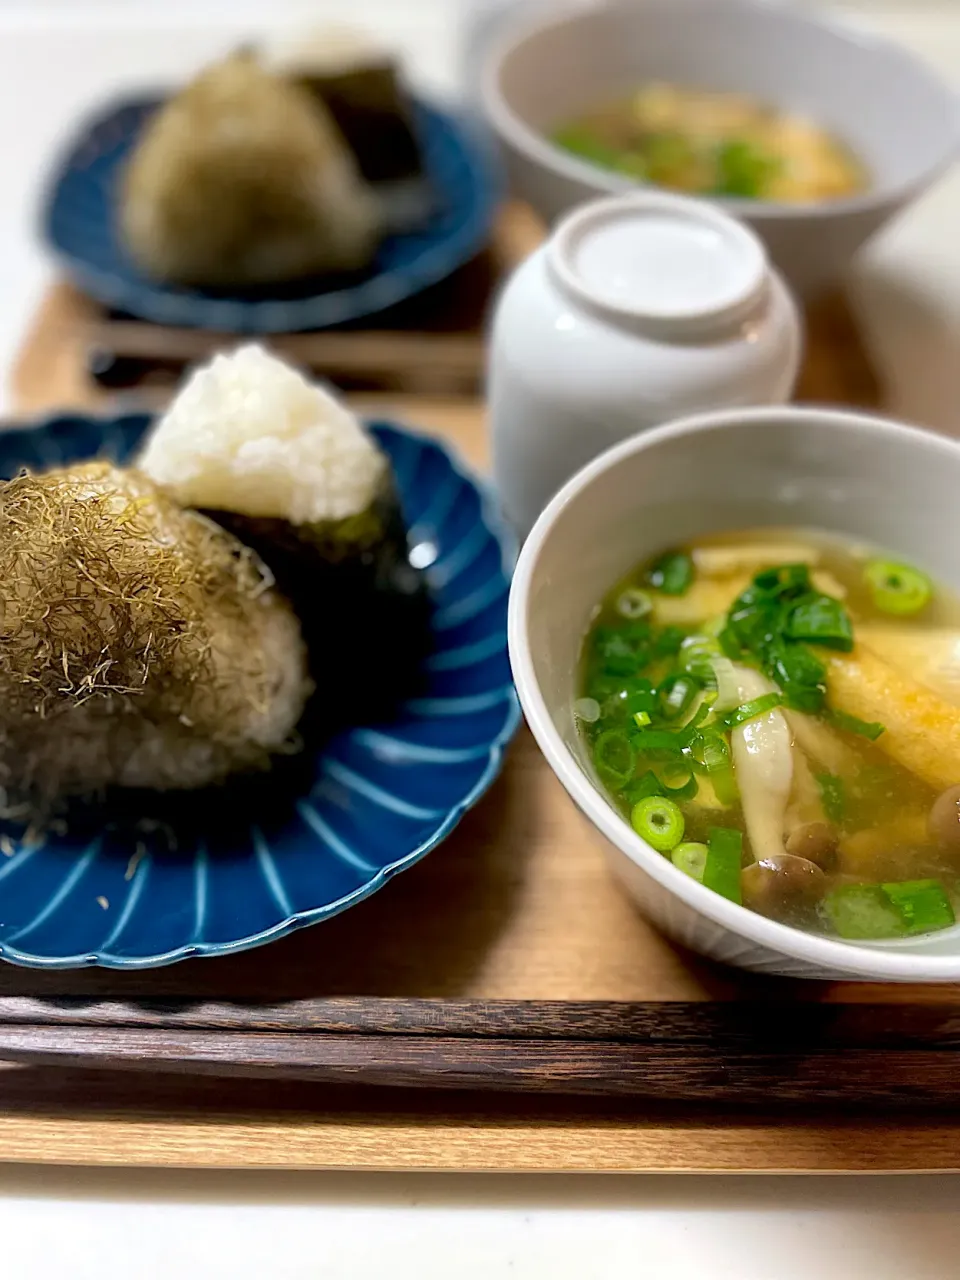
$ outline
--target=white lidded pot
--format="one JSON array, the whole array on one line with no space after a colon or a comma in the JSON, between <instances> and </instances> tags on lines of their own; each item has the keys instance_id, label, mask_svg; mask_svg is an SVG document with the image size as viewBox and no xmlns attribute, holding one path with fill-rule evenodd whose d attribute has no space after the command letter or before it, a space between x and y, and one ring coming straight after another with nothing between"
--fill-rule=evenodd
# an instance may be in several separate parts
<instances>
[{"instance_id":1,"label":"white lidded pot","mask_svg":"<svg viewBox=\"0 0 960 1280\"><path fill-rule=\"evenodd\" d=\"M494 474L504 512L523 538L547 503L568 478L611 445L672 418L704 410L779 403L789 400L799 368L803 334L797 307L756 235L743 224L704 202L664 193L639 193L589 202L559 222L548 242L522 264L507 283L494 316L487 375Z\"/></svg>"}]
</instances>

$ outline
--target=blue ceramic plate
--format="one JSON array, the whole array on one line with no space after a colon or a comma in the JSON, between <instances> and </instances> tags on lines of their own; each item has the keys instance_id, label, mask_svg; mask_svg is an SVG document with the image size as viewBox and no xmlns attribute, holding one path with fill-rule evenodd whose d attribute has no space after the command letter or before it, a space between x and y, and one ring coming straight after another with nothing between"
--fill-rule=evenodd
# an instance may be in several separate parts
<instances>
[{"instance_id":1,"label":"blue ceramic plate","mask_svg":"<svg viewBox=\"0 0 960 1280\"><path fill-rule=\"evenodd\" d=\"M81 290L112 308L164 325L213 329L234 333L266 333L328 328L380 312L438 282L469 261L487 242L499 193L494 168L486 148L469 126L427 104L417 103L417 124L427 172L436 196L436 211L422 230L386 238L370 271L338 286L317 277L234 297L159 284L145 276L129 258L120 239L116 215L120 175L145 123L162 99L125 101L91 122L67 150L48 194L43 217L44 233L65 271Z\"/></svg>"},{"instance_id":2,"label":"blue ceramic plate","mask_svg":"<svg viewBox=\"0 0 960 1280\"><path fill-rule=\"evenodd\" d=\"M412 542L427 570L433 606L432 639L421 696L404 704L389 722L351 728L297 761L297 789L278 799L272 784L255 819L238 822L212 792L177 825L175 840L167 830L145 837L120 821L80 818L34 847L14 827L0 822L0 957L22 965L57 969L96 965L127 969L157 966L194 956L220 955L257 946L337 914L375 892L394 874L411 866L444 839L493 781L520 717L507 658L506 615L512 547L483 491L441 444L393 425L375 422L371 428L392 460ZM0 434L0 476L96 455L128 460L150 420L145 414L107 420L65 415Z\"/></svg>"}]
</instances>

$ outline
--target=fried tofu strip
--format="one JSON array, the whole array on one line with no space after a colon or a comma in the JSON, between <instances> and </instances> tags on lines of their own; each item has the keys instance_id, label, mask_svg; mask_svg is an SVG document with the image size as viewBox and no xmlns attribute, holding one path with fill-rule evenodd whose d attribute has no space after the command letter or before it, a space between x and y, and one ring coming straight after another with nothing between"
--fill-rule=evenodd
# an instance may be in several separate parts
<instances>
[{"instance_id":1,"label":"fried tofu strip","mask_svg":"<svg viewBox=\"0 0 960 1280\"><path fill-rule=\"evenodd\" d=\"M734 572L730 575L703 575L697 577L687 592L681 596L669 596L653 591L654 619L660 625L697 626L727 613L736 599L751 584L753 573ZM814 569L811 574L811 581L815 589L842 600L846 594L844 587L826 570Z\"/></svg>"},{"instance_id":2,"label":"fried tofu strip","mask_svg":"<svg viewBox=\"0 0 960 1280\"><path fill-rule=\"evenodd\" d=\"M653 615L658 625L674 625L686 627L694 627L727 612L734 601L749 584L750 577L742 574L731 578L715 579L697 577L683 596L671 596L655 592L651 593L654 604Z\"/></svg>"},{"instance_id":3,"label":"fried tofu strip","mask_svg":"<svg viewBox=\"0 0 960 1280\"><path fill-rule=\"evenodd\" d=\"M860 624L857 635L877 654L899 670L928 687L951 703L960 705L960 632L947 628L933 628L913 627L882 623Z\"/></svg>"},{"instance_id":4,"label":"fried tofu strip","mask_svg":"<svg viewBox=\"0 0 960 1280\"><path fill-rule=\"evenodd\" d=\"M808 544L787 542L781 543L746 542L727 545L694 548L692 557L697 573L709 578L727 578L733 576L753 575L772 565L804 563L812 567L820 561L820 551Z\"/></svg>"},{"instance_id":5,"label":"fried tofu strip","mask_svg":"<svg viewBox=\"0 0 960 1280\"><path fill-rule=\"evenodd\" d=\"M877 739L877 746L891 758L934 788L942 789L960 782L960 709L897 669L861 641L850 654L820 652L827 666L828 697L832 706L866 721L877 721L885 726L885 732Z\"/></svg>"}]
</instances>

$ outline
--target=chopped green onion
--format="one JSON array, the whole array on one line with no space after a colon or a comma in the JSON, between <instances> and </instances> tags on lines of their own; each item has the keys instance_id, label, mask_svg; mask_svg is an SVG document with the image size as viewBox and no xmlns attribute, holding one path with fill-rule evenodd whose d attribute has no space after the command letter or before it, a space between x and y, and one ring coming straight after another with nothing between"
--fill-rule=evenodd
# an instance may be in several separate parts
<instances>
[{"instance_id":1,"label":"chopped green onion","mask_svg":"<svg viewBox=\"0 0 960 1280\"><path fill-rule=\"evenodd\" d=\"M649 182L670 186L675 182L678 170L684 170L697 160L697 151L691 138L683 132L674 130L646 133L643 139L643 153L646 164L646 176Z\"/></svg>"},{"instance_id":2,"label":"chopped green onion","mask_svg":"<svg viewBox=\"0 0 960 1280\"><path fill-rule=\"evenodd\" d=\"M732 710L737 706L740 700L740 689L739 680L732 661L727 657L722 655L715 655L710 659L717 685L717 697L713 708L718 712Z\"/></svg>"},{"instance_id":3,"label":"chopped green onion","mask_svg":"<svg viewBox=\"0 0 960 1280\"><path fill-rule=\"evenodd\" d=\"M648 770L634 784L635 789L632 791L635 801L650 796L662 796L663 792L659 778L652 770Z\"/></svg>"},{"instance_id":4,"label":"chopped green onion","mask_svg":"<svg viewBox=\"0 0 960 1280\"><path fill-rule=\"evenodd\" d=\"M674 786L663 785L663 793L668 796L687 801L694 799L699 791L699 784L695 776L691 773L687 775L687 779L682 785Z\"/></svg>"},{"instance_id":5,"label":"chopped green onion","mask_svg":"<svg viewBox=\"0 0 960 1280\"><path fill-rule=\"evenodd\" d=\"M726 739L717 729L708 728L697 735L689 748L691 759L706 772L718 800L726 807L735 804L739 796L729 746Z\"/></svg>"},{"instance_id":6,"label":"chopped green onion","mask_svg":"<svg viewBox=\"0 0 960 1280\"><path fill-rule=\"evenodd\" d=\"M626 735L619 730L611 729L600 734L593 746L593 753L595 765L599 774L604 781L615 788L623 787L633 777L636 760L634 750Z\"/></svg>"},{"instance_id":7,"label":"chopped green onion","mask_svg":"<svg viewBox=\"0 0 960 1280\"><path fill-rule=\"evenodd\" d=\"M804 643L789 634L789 623L797 606L821 599L829 602L830 598L811 592L808 566L802 564L778 566L757 574L751 584L732 605L719 638L722 651L731 659L750 655L783 692L787 705L809 712L818 712L822 706L826 689L824 664ZM818 630L818 643L829 632L836 633L834 642L842 644L843 623L831 604L820 606L831 614L828 620L824 614L820 624L800 613L798 626L802 630Z\"/></svg>"},{"instance_id":8,"label":"chopped green onion","mask_svg":"<svg viewBox=\"0 0 960 1280\"><path fill-rule=\"evenodd\" d=\"M754 579L754 585L762 591L781 597L795 598L809 589L810 579L808 564L801 562L772 567L758 573Z\"/></svg>"},{"instance_id":9,"label":"chopped green onion","mask_svg":"<svg viewBox=\"0 0 960 1280\"><path fill-rule=\"evenodd\" d=\"M940 881L930 880L840 886L827 895L823 905L828 918L840 936L850 940L872 940L901 937L940 930L955 924L955 914L951 903Z\"/></svg>"},{"instance_id":10,"label":"chopped green onion","mask_svg":"<svg viewBox=\"0 0 960 1280\"><path fill-rule=\"evenodd\" d=\"M617 168L620 153L618 149L605 143L590 129L581 125L573 125L557 130L553 136L554 142L563 149L593 164L606 168Z\"/></svg>"},{"instance_id":11,"label":"chopped green onion","mask_svg":"<svg viewBox=\"0 0 960 1280\"><path fill-rule=\"evenodd\" d=\"M726 898L736 903L741 903L742 833L732 828L712 827L708 834L708 848L702 880L704 885Z\"/></svg>"},{"instance_id":12,"label":"chopped green onion","mask_svg":"<svg viewBox=\"0 0 960 1280\"><path fill-rule=\"evenodd\" d=\"M688 762L684 759L678 759L674 761L668 761L659 768L659 777L663 794L672 798L688 800L694 798L697 794L699 789L697 781Z\"/></svg>"},{"instance_id":13,"label":"chopped green onion","mask_svg":"<svg viewBox=\"0 0 960 1280\"><path fill-rule=\"evenodd\" d=\"M708 853L708 849L705 844L697 842L684 842L676 846L671 853L671 860L676 867L695 880L702 882Z\"/></svg>"},{"instance_id":14,"label":"chopped green onion","mask_svg":"<svg viewBox=\"0 0 960 1280\"><path fill-rule=\"evenodd\" d=\"M683 741L679 733L663 729L643 729L632 735L632 743L637 751L644 754L650 752L665 752L670 756L681 757L683 749Z\"/></svg>"},{"instance_id":15,"label":"chopped green onion","mask_svg":"<svg viewBox=\"0 0 960 1280\"><path fill-rule=\"evenodd\" d=\"M759 198L763 196L769 182L782 163L778 157L762 150L746 139L731 139L720 144L716 153L716 179L713 194L721 196L745 198Z\"/></svg>"},{"instance_id":16,"label":"chopped green onion","mask_svg":"<svg viewBox=\"0 0 960 1280\"><path fill-rule=\"evenodd\" d=\"M825 681L826 667L805 645L779 637L769 646L764 662L767 673L783 692L788 705L796 709L814 713L822 707L826 689Z\"/></svg>"},{"instance_id":17,"label":"chopped green onion","mask_svg":"<svg viewBox=\"0 0 960 1280\"><path fill-rule=\"evenodd\" d=\"M595 650L605 672L612 675L629 675L634 673L641 664L638 659L637 647L622 631L605 628L599 628L594 639Z\"/></svg>"},{"instance_id":18,"label":"chopped green onion","mask_svg":"<svg viewBox=\"0 0 960 1280\"><path fill-rule=\"evenodd\" d=\"M664 718L670 721L680 719L687 712L700 691L700 683L690 675L681 672L669 675L660 685L657 690L661 712Z\"/></svg>"},{"instance_id":19,"label":"chopped green onion","mask_svg":"<svg viewBox=\"0 0 960 1280\"><path fill-rule=\"evenodd\" d=\"M620 678L605 673L593 671L586 682L586 696L594 698L598 703L602 704L619 689L621 682Z\"/></svg>"},{"instance_id":20,"label":"chopped green onion","mask_svg":"<svg viewBox=\"0 0 960 1280\"><path fill-rule=\"evenodd\" d=\"M626 684L620 686L612 696L608 706L604 707L605 714L627 718L632 718L639 712L654 712L658 702L656 692L651 682L642 677L638 677Z\"/></svg>"},{"instance_id":21,"label":"chopped green onion","mask_svg":"<svg viewBox=\"0 0 960 1280\"><path fill-rule=\"evenodd\" d=\"M703 692L701 704L685 723L682 730L682 736L685 746L690 745L697 736L693 731L699 727L712 714L712 703L716 696L715 691L709 690Z\"/></svg>"},{"instance_id":22,"label":"chopped green onion","mask_svg":"<svg viewBox=\"0 0 960 1280\"><path fill-rule=\"evenodd\" d=\"M647 711L638 711L634 713L634 720L638 727L642 728L648 726L652 723L652 718Z\"/></svg>"},{"instance_id":23,"label":"chopped green onion","mask_svg":"<svg viewBox=\"0 0 960 1280\"><path fill-rule=\"evenodd\" d=\"M639 778L633 781L626 787L623 793L625 799L632 805L649 796L661 796L665 793L658 778L653 772L649 770Z\"/></svg>"},{"instance_id":24,"label":"chopped green onion","mask_svg":"<svg viewBox=\"0 0 960 1280\"><path fill-rule=\"evenodd\" d=\"M649 796L636 803L631 812L631 825L638 835L660 853L669 853L682 839L685 825L682 811L674 802L663 797Z\"/></svg>"},{"instance_id":25,"label":"chopped green onion","mask_svg":"<svg viewBox=\"0 0 960 1280\"><path fill-rule=\"evenodd\" d=\"M647 164L643 155L637 151L626 150L618 153L613 167L619 172L625 173L635 178L647 179Z\"/></svg>"},{"instance_id":26,"label":"chopped green onion","mask_svg":"<svg viewBox=\"0 0 960 1280\"><path fill-rule=\"evenodd\" d=\"M701 766L708 773L714 773L729 766L731 760L729 746L723 734L711 726L699 733L690 745L690 752L695 762Z\"/></svg>"},{"instance_id":27,"label":"chopped green onion","mask_svg":"<svg viewBox=\"0 0 960 1280\"><path fill-rule=\"evenodd\" d=\"M585 697L576 700L573 705L574 716L580 721L587 723L595 723L600 717L601 708L599 703L595 698Z\"/></svg>"},{"instance_id":28,"label":"chopped green onion","mask_svg":"<svg viewBox=\"0 0 960 1280\"><path fill-rule=\"evenodd\" d=\"M904 930L908 935L936 931L953 925L956 919L952 905L940 881L933 879L927 880L887 883L880 887L902 918Z\"/></svg>"},{"instance_id":29,"label":"chopped green onion","mask_svg":"<svg viewBox=\"0 0 960 1280\"><path fill-rule=\"evenodd\" d=\"M722 722L729 728L736 727L756 718L782 705L784 701L783 694L771 692L744 703L726 715L722 717Z\"/></svg>"},{"instance_id":30,"label":"chopped green onion","mask_svg":"<svg viewBox=\"0 0 960 1280\"><path fill-rule=\"evenodd\" d=\"M627 587L617 599L614 606L616 612L625 618L633 620L644 618L651 613L653 606L650 596L644 591L636 587Z\"/></svg>"},{"instance_id":31,"label":"chopped green onion","mask_svg":"<svg viewBox=\"0 0 960 1280\"><path fill-rule=\"evenodd\" d=\"M688 767L678 759L674 764L668 762L660 771L660 777L650 769L641 777L630 782L623 791L623 798L631 805L648 796L664 796L677 800L688 800L697 796L698 784Z\"/></svg>"},{"instance_id":32,"label":"chopped green onion","mask_svg":"<svg viewBox=\"0 0 960 1280\"><path fill-rule=\"evenodd\" d=\"M716 639L699 634L685 638L678 653L678 666L681 671L694 677L703 682L712 682L715 678L712 665L714 658L720 654L720 645Z\"/></svg>"},{"instance_id":33,"label":"chopped green onion","mask_svg":"<svg viewBox=\"0 0 960 1280\"><path fill-rule=\"evenodd\" d=\"M845 608L838 600L823 594L812 594L802 598L792 608L787 619L785 633L790 639L807 641L846 652L852 651L854 641L851 621Z\"/></svg>"},{"instance_id":34,"label":"chopped green onion","mask_svg":"<svg viewBox=\"0 0 960 1280\"><path fill-rule=\"evenodd\" d=\"M840 885L825 896L822 907L829 922L840 937L847 940L874 940L904 936L906 932L903 916L880 886L873 884Z\"/></svg>"},{"instance_id":35,"label":"chopped green onion","mask_svg":"<svg viewBox=\"0 0 960 1280\"><path fill-rule=\"evenodd\" d=\"M711 772L709 778L715 794L720 804L727 808L736 804L740 797L735 774L732 766Z\"/></svg>"},{"instance_id":36,"label":"chopped green onion","mask_svg":"<svg viewBox=\"0 0 960 1280\"><path fill-rule=\"evenodd\" d=\"M725 625L716 636L722 652L728 659L736 660L742 657L744 650L739 640L735 629L729 625Z\"/></svg>"},{"instance_id":37,"label":"chopped green onion","mask_svg":"<svg viewBox=\"0 0 960 1280\"><path fill-rule=\"evenodd\" d=\"M873 742L886 731L884 726L877 722L867 722L842 711L834 709L828 709L825 714L825 718L837 728L866 738Z\"/></svg>"},{"instance_id":38,"label":"chopped green onion","mask_svg":"<svg viewBox=\"0 0 960 1280\"><path fill-rule=\"evenodd\" d=\"M683 642L687 635L680 627L670 625L664 628L653 640L651 656L653 660L674 656L678 653Z\"/></svg>"},{"instance_id":39,"label":"chopped green onion","mask_svg":"<svg viewBox=\"0 0 960 1280\"><path fill-rule=\"evenodd\" d=\"M925 574L906 564L880 559L869 561L864 569L864 579L877 609L886 613L905 616L917 613L929 602L933 593L933 584Z\"/></svg>"},{"instance_id":40,"label":"chopped green onion","mask_svg":"<svg viewBox=\"0 0 960 1280\"><path fill-rule=\"evenodd\" d=\"M648 571L647 580L651 586L667 595L684 595L694 581L694 565L691 557L684 552L668 552L657 559Z\"/></svg>"},{"instance_id":41,"label":"chopped green onion","mask_svg":"<svg viewBox=\"0 0 960 1280\"><path fill-rule=\"evenodd\" d=\"M825 814L834 823L841 824L845 818L846 806L845 784L841 778L828 772L816 774L816 781L818 785Z\"/></svg>"}]
</instances>

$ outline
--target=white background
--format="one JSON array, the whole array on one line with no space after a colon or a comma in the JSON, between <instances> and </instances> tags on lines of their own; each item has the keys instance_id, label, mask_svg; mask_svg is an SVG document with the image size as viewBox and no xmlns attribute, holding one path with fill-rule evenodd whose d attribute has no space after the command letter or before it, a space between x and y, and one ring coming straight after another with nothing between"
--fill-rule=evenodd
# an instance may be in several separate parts
<instances>
[{"instance_id":1,"label":"white background","mask_svg":"<svg viewBox=\"0 0 960 1280\"><path fill-rule=\"evenodd\" d=\"M952 1176L863 1178L579 1177L446 1177L101 1171L0 1166L0 1275L9 1280L100 1280L124 1273L139 1280L362 1279L369 1277L466 1280L627 1276L664 1280L947 1280L960 1274L960 1181ZM34 212L49 157L80 113L120 88L179 79L241 32L304 17L314 21L334 13L375 24L405 52L420 81L438 92L456 89L457 0L352 0L349 6L320 0L100 0L0 0L0 388L30 311L42 293L49 267L34 237ZM855 296L890 384L892 408L935 425L957 425L960 410L960 178L953 175L876 244L857 274ZM842 5L911 44L960 85L960 4L953 0L853 0Z\"/></svg>"},{"instance_id":2,"label":"white background","mask_svg":"<svg viewBox=\"0 0 960 1280\"><path fill-rule=\"evenodd\" d=\"M834 1178L609 1177L432 1177L310 1174L201 1174L12 1170L0 1179L0 1235L4 1275L14 1280L103 1280L127 1274L134 1280L368 1280L608 1280L954 1280L960 1271L960 1220L956 1179L942 1177Z\"/></svg>"}]
</instances>

